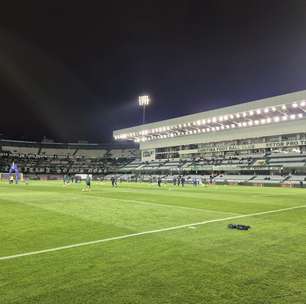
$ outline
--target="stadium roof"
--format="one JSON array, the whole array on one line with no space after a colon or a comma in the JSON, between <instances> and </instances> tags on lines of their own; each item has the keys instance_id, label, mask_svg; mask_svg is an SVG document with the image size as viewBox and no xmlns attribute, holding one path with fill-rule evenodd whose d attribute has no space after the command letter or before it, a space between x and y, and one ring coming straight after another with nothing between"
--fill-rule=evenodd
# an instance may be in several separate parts
<instances>
[{"instance_id":1,"label":"stadium roof","mask_svg":"<svg viewBox=\"0 0 306 304\"><path fill-rule=\"evenodd\" d=\"M132 140L141 144L142 147L165 146L171 146L179 143L175 139L180 139L181 144L188 144L198 142L209 142L219 140L231 140L235 138L234 134L241 136L246 136L250 133L250 137L268 136L270 135L290 133L306 132L306 90L292 93L231 106L218 109L161 121L114 131L113 135L116 140Z\"/></svg>"}]
</instances>

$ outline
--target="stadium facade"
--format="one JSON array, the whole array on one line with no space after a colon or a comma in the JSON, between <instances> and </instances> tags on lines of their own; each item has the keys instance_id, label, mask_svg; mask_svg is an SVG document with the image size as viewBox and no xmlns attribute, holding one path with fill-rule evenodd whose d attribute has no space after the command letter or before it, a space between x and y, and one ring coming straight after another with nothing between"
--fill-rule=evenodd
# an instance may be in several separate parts
<instances>
[{"instance_id":1,"label":"stadium facade","mask_svg":"<svg viewBox=\"0 0 306 304\"><path fill-rule=\"evenodd\" d=\"M173 170L177 167L183 170L188 168L188 171L219 171L264 172L269 173L273 172L306 173L305 163L306 159L306 90L217 109L161 121L113 131L114 140L131 140L139 144L142 162L150 163L163 162L167 161L177 165L167 168Z\"/></svg>"}]
</instances>

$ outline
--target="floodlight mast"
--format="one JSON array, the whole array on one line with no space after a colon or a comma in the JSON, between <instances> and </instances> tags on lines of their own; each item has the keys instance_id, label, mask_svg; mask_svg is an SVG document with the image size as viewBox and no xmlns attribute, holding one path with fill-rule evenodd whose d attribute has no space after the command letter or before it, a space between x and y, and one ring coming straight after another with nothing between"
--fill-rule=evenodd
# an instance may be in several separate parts
<instances>
[{"instance_id":1,"label":"floodlight mast","mask_svg":"<svg viewBox=\"0 0 306 304\"><path fill-rule=\"evenodd\" d=\"M142 123L145 124L145 120L146 108L150 103L150 97L147 95L142 95L144 96L139 96L138 102L139 100L139 106L143 108Z\"/></svg>"}]
</instances>

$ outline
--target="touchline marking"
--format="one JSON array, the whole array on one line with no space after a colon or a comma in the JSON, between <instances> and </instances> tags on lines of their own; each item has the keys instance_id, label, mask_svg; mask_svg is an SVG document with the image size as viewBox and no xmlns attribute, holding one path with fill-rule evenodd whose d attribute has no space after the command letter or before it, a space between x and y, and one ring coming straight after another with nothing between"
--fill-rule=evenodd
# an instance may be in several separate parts
<instances>
[{"instance_id":1,"label":"touchline marking","mask_svg":"<svg viewBox=\"0 0 306 304\"><path fill-rule=\"evenodd\" d=\"M152 234L180 229L185 228L197 226L204 225L211 223L220 222L230 220L243 218L256 216L275 213L283 212L298 209L306 208L306 205L300 205L298 206L280 209L261 212L240 215L223 218L210 220L188 224L153 230L135 233L113 237L92 241L69 245L47 249L42 250L23 253L13 255L5 256L0 257L0 261L13 259L23 257L36 255L53 252L74 248L86 246L118 240L150 234Z\"/></svg>"}]
</instances>

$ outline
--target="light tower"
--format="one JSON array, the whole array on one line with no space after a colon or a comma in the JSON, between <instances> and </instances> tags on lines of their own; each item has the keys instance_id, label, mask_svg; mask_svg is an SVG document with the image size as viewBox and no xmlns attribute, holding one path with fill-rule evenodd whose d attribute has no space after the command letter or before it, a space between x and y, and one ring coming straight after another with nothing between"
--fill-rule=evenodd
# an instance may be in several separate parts
<instances>
[{"instance_id":1,"label":"light tower","mask_svg":"<svg viewBox=\"0 0 306 304\"><path fill-rule=\"evenodd\" d=\"M143 125L145 122L145 112L146 108L150 103L150 97L147 95L142 95L144 96L139 96L138 103L139 101L139 106L143 108Z\"/></svg>"}]
</instances>

